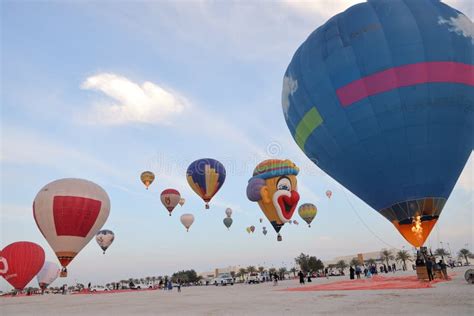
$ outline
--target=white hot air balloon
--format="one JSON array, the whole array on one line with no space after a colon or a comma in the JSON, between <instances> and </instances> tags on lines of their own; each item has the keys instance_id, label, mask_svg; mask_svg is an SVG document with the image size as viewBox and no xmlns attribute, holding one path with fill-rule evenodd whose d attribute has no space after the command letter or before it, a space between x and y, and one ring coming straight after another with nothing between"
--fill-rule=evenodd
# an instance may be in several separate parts
<instances>
[{"instance_id":1,"label":"white hot air balloon","mask_svg":"<svg viewBox=\"0 0 474 316\"><path fill-rule=\"evenodd\" d=\"M179 202L178 202L180 206L183 206L184 205L186 200L184 199L186 198L180 198Z\"/></svg>"},{"instance_id":2,"label":"white hot air balloon","mask_svg":"<svg viewBox=\"0 0 474 316\"><path fill-rule=\"evenodd\" d=\"M40 190L35 198L33 205L33 212L34 218L39 229L55 253L63 267L61 274L62 277L67 276L67 266L81 250L95 235L102 227L107 219L110 211L110 201L106 192L98 185L88 180L68 178L54 181L46 185Z\"/></svg>"},{"instance_id":3,"label":"white hot air balloon","mask_svg":"<svg viewBox=\"0 0 474 316\"><path fill-rule=\"evenodd\" d=\"M101 248L103 250L103 254L105 254L105 252L112 243L114 240L115 236L113 232L109 230L102 230L98 232L96 236L96 240L98 244Z\"/></svg>"},{"instance_id":4,"label":"white hot air balloon","mask_svg":"<svg viewBox=\"0 0 474 316\"><path fill-rule=\"evenodd\" d=\"M226 216L229 218L231 217L232 213L232 209L231 208L227 208L225 211Z\"/></svg>"},{"instance_id":5,"label":"white hot air balloon","mask_svg":"<svg viewBox=\"0 0 474 316\"><path fill-rule=\"evenodd\" d=\"M59 275L60 274L60 270L59 266L55 263L46 261L40 271L37 275L37 279L39 286L42 290L45 290L48 286L54 282Z\"/></svg>"},{"instance_id":6,"label":"white hot air balloon","mask_svg":"<svg viewBox=\"0 0 474 316\"><path fill-rule=\"evenodd\" d=\"M190 228L194 221L194 216L191 214L183 214L180 218L181 222L189 232L189 228Z\"/></svg>"}]
</instances>

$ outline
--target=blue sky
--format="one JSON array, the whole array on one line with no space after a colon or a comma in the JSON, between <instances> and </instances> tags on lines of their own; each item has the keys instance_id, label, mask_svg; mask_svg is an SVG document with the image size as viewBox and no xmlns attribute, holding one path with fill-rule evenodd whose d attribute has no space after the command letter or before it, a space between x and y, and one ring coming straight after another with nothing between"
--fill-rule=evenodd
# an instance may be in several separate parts
<instances>
[{"instance_id":1,"label":"blue sky","mask_svg":"<svg viewBox=\"0 0 474 316\"><path fill-rule=\"evenodd\" d=\"M44 247L48 261L56 261L55 255L38 230L32 216L31 204L39 188L53 180L68 177L86 178L100 184L109 194L113 208L105 227L116 232L116 240L104 257L95 241L91 241L70 265L68 282L103 282L132 277L165 275L181 269L193 268L200 271L231 265L293 265L293 258L302 251L324 259L391 246L409 248L407 244L389 222L314 166L295 144L286 126L281 108L281 91L283 74L295 50L308 35L330 17L358 1L327 1L308 2L220 2L216 1L104 2L2 1L1 134L1 247L18 240L34 241ZM289 158L301 168L299 179L301 202L314 202L320 210L312 227L288 225L282 230L284 241L278 244L269 223L264 223L270 232L264 237L258 219L263 216L256 203L248 201L245 195L246 184L256 164L265 158ZM427 243L435 247L439 241L449 242L453 251L473 241L473 170L471 157ZM190 162L201 157L211 157L222 161L228 173L225 185L213 200L209 211L203 210L203 203L186 184L185 171ZM159 200L159 193L167 187L177 188L186 199L186 204L169 216ZM157 177L150 190L146 192L139 180L139 174L146 169L154 171ZM179 216L186 212L194 213L196 220L188 234L180 224ZM472 19L473 11L469 1L444 1L459 9ZM229 232L222 223L226 206L234 209L234 223ZM248 235L244 228L251 225L257 226L256 234ZM329 201L324 194L327 189L333 190L333 198ZM2 278L0 287L9 288Z\"/></svg>"}]
</instances>

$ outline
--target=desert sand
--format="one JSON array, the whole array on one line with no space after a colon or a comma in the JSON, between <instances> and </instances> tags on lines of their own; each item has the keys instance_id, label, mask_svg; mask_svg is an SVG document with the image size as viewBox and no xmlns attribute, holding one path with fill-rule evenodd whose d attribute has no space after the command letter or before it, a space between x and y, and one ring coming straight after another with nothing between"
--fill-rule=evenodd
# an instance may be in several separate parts
<instances>
[{"instance_id":1,"label":"desert sand","mask_svg":"<svg viewBox=\"0 0 474 316\"><path fill-rule=\"evenodd\" d=\"M172 292L160 290L105 294L69 295L47 295L41 296L0 298L0 315L158 315L313 315L317 314L326 315L452 315L474 315L474 286L467 283L463 277L466 268L457 268L451 281L435 284L432 288L403 290L369 290L292 292L283 290L300 286L297 279L280 282L277 287L269 283L254 285L241 284L223 287L208 286L183 288L180 294L175 288ZM314 279L308 286L347 280L346 276ZM397 272L395 276L414 275L413 271Z\"/></svg>"}]
</instances>

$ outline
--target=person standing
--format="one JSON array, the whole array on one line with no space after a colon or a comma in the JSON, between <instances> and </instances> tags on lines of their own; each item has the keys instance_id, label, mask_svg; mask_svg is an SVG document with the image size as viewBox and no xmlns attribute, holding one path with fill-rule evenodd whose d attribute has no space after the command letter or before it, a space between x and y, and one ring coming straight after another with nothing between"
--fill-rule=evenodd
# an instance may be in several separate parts
<instances>
[{"instance_id":1,"label":"person standing","mask_svg":"<svg viewBox=\"0 0 474 316\"><path fill-rule=\"evenodd\" d=\"M360 279L361 272L361 268L358 266L357 265L355 271L357 279Z\"/></svg>"},{"instance_id":2,"label":"person standing","mask_svg":"<svg viewBox=\"0 0 474 316\"><path fill-rule=\"evenodd\" d=\"M177 284L178 293L181 292L181 279L178 279Z\"/></svg>"},{"instance_id":3,"label":"person standing","mask_svg":"<svg viewBox=\"0 0 474 316\"><path fill-rule=\"evenodd\" d=\"M354 273L355 271L353 267L351 265L350 267L350 279L353 280L354 278Z\"/></svg>"},{"instance_id":4,"label":"person standing","mask_svg":"<svg viewBox=\"0 0 474 316\"><path fill-rule=\"evenodd\" d=\"M88 285L88 290L91 291L91 282L89 282Z\"/></svg>"},{"instance_id":5,"label":"person standing","mask_svg":"<svg viewBox=\"0 0 474 316\"><path fill-rule=\"evenodd\" d=\"M432 281L433 279L433 263L431 259L432 258L426 258L426 262L425 262L428 274L429 281Z\"/></svg>"},{"instance_id":6,"label":"person standing","mask_svg":"<svg viewBox=\"0 0 474 316\"><path fill-rule=\"evenodd\" d=\"M447 270L447 266L442 259L440 259L438 264L439 264L441 271L442 274L444 279L447 280L448 278Z\"/></svg>"},{"instance_id":7,"label":"person standing","mask_svg":"<svg viewBox=\"0 0 474 316\"><path fill-rule=\"evenodd\" d=\"M299 278L299 281L300 285L304 285L305 284L304 277L304 273L300 270L298 274Z\"/></svg>"}]
</instances>

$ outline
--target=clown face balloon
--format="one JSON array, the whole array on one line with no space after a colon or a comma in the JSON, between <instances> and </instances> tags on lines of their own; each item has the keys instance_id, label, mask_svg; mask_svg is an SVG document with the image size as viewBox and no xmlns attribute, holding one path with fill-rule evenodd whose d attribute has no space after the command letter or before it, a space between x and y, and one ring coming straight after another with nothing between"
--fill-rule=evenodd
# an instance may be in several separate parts
<instances>
[{"instance_id":1,"label":"clown face balloon","mask_svg":"<svg viewBox=\"0 0 474 316\"><path fill-rule=\"evenodd\" d=\"M258 202L261 209L279 236L278 240L282 240L279 232L282 226L286 223L290 221L295 211L299 199L299 195L297 191L297 181L296 176L299 172L299 168L295 164L289 160L284 160L273 159L266 160L257 165L253 173L253 177L249 181L247 188L247 196L251 201Z\"/></svg>"}]
</instances>

